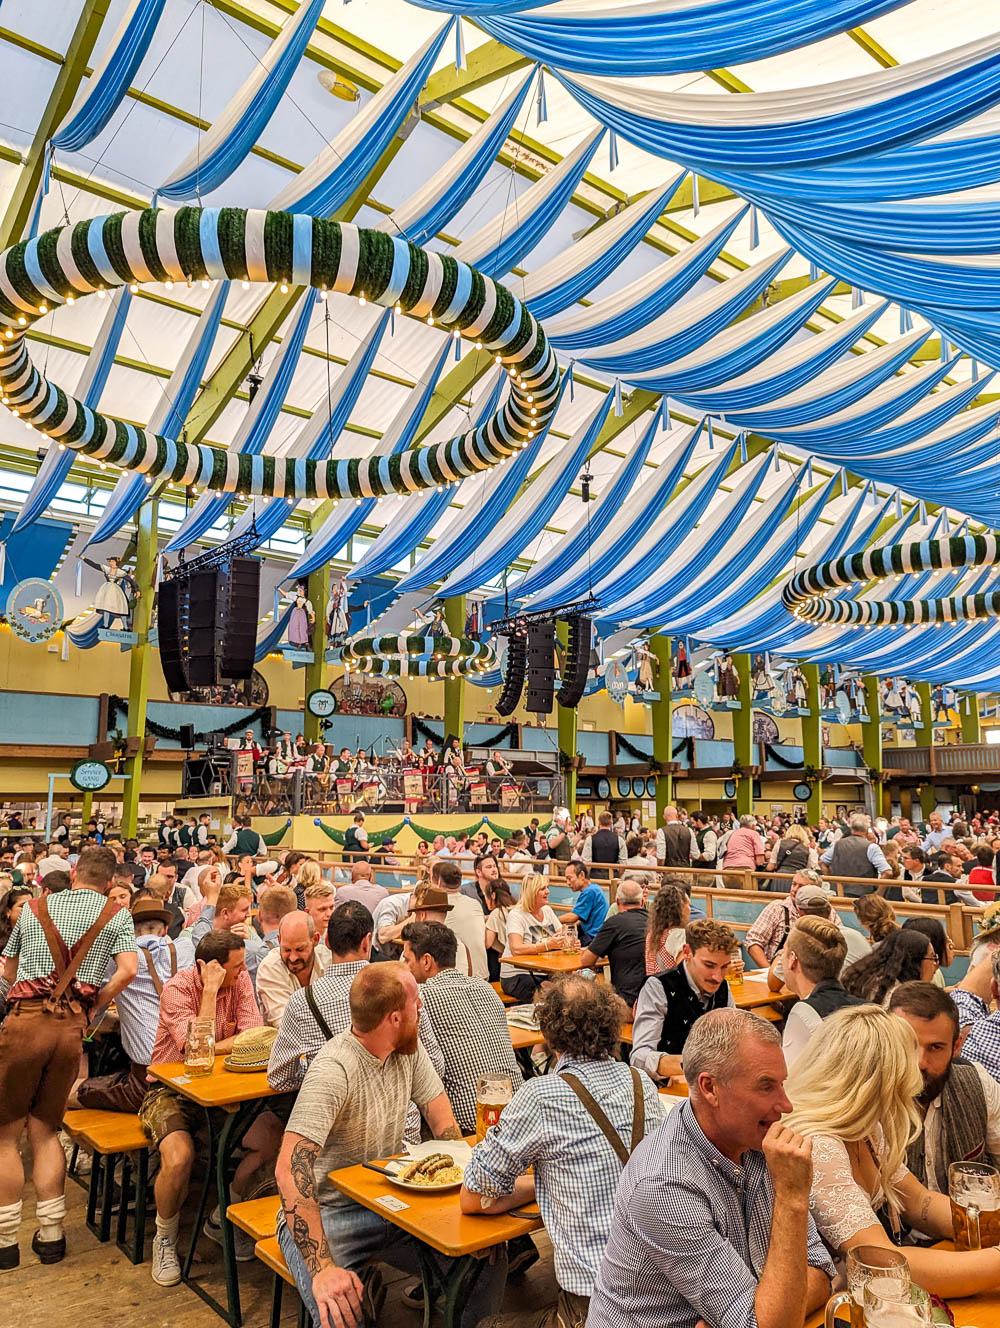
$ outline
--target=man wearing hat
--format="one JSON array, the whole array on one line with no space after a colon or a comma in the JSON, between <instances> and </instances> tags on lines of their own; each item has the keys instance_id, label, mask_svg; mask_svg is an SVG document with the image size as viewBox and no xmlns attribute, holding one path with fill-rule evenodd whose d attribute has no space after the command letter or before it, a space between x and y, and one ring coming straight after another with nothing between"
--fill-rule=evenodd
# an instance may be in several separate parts
<instances>
[{"instance_id":1,"label":"man wearing hat","mask_svg":"<svg viewBox=\"0 0 1000 1328\"><path fill-rule=\"evenodd\" d=\"M802 913L806 903L821 898L828 899L818 873L810 869L801 869L794 874L789 893L784 899L776 899L766 906L747 932L744 943L751 959L758 968L767 967L781 949L792 927Z\"/></svg>"},{"instance_id":2,"label":"man wearing hat","mask_svg":"<svg viewBox=\"0 0 1000 1328\"><path fill-rule=\"evenodd\" d=\"M449 916L454 905L454 897L450 892L435 885L422 883L411 893L408 911L396 922L380 926L376 933L379 945L386 952L402 955L402 931L409 922L438 922L450 925ZM473 964L469 949L459 940L455 967L462 973L473 974Z\"/></svg>"},{"instance_id":3,"label":"man wearing hat","mask_svg":"<svg viewBox=\"0 0 1000 1328\"><path fill-rule=\"evenodd\" d=\"M191 968L194 963L194 946L186 936L171 942L166 935L173 915L158 898L140 897L133 903L131 911L138 951L138 973L116 998L122 1045L131 1062L130 1068L110 1075L88 1078L78 1083L69 1102L69 1107L137 1113L147 1090L146 1070L151 1058L159 1018L160 998L164 984L180 970Z\"/></svg>"}]
</instances>

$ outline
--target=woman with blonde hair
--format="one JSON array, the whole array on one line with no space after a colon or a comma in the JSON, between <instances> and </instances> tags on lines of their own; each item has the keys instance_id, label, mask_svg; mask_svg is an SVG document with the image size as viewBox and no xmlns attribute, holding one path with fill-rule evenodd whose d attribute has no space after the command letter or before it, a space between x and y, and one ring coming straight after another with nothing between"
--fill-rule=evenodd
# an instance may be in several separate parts
<instances>
[{"instance_id":1,"label":"woman with blonde hair","mask_svg":"<svg viewBox=\"0 0 1000 1328\"><path fill-rule=\"evenodd\" d=\"M878 1007L867 1004L838 1010L823 1022L822 1035L809 1039L784 1087L793 1109L782 1124L812 1140L813 1181L809 1205L818 1231L834 1255L842 1257L859 1245L901 1245L912 1227L937 1240L954 1238L949 1197L926 1188L906 1166L906 1148L922 1127L915 1099L923 1089L916 1035L905 1020ZM906 1244L906 1254L913 1280L933 1295L962 1297L994 1289L1000 1281L1000 1257L996 1250L953 1252Z\"/></svg>"},{"instance_id":2,"label":"woman with blonde hair","mask_svg":"<svg viewBox=\"0 0 1000 1328\"><path fill-rule=\"evenodd\" d=\"M301 887L303 892L309 887L319 884L323 881L322 871L319 864L316 860L308 859L300 865L296 881L297 885Z\"/></svg>"},{"instance_id":3,"label":"woman with blonde hair","mask_svg":"<svg viewBox=\"0 0 1000 1328\"><path fill-rule=\"evenodd\" d=\"M776 840L771 850L767 867L767 871L792 875L804 869L818 870L818 854L812 843L808 830L798 823L794 823L786 829L782 838ZM789 882L784 879L766 882L767 891L782 894L787 893Z\"/></svg>"},{"instance_id":4,"label":"woman with blonde hair","mask_svg":"<svg viewBox=\"0 0 1000 1328\"><path fill-rule=\"evenodd\" d=\"M545 875L533 874L525 877L522 883L517 906L510 909L506 919L506 942L501 959L539 954L559 948L562 943L557 934L560 929L559 919L548 903L549 883ZM541 975L501 962L500 973L501 986L504 993L521 1002L530 1001L541 984Z\"/></svg>"}]
</instances>

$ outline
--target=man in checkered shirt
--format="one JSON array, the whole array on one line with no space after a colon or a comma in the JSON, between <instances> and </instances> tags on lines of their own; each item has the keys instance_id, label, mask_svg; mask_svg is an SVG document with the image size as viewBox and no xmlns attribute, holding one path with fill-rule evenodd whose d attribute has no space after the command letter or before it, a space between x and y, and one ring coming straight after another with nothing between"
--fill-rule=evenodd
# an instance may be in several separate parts
<instances>
[{"instance_id":1,"label":"man in checkered shirt","mask_svg":"<svg viewBox=\"0 0 1000 1328\"><path fill-rule=\"evenodd\" d=\"M549 1046L559 1059L553 1074L527 1081L475 1149L465 1171L460 1205L468 1214L504 1212L536 1198L553 1247L559 1294L556 1304L498 1320L508 1328L580 1328L586 1320L588 1305L614 1213L615 1190L623 1174L621 1156L564 1075L571 1075L596 1102L618 1139L622 1157L634 1141L655 1129L664 1115L664 1103L650 1078L615 1059L626 1007L610 986L571 976L548 985L538 1007L539 1024Z\"/></svg>"},{"instance_id":2,"label":"man in checkered shirt","mask_svg":"<svg viewBox=\"0 0 1000 1328\"><path fill-rule=\"evenodd\" d=\"M464 1133L471 1134L476 1130L476 1085L480 1074L498 1074L508 1076L515 1087L523 1080L513 1049L503 1004L494 989L484 980L456 971L457 939L449 927L439 922L410 922L403 928L403 960L420 986L421 1005L429 1018L444 1058L443 1083L456 1118Z\"/></svg>"},{"instance_id":3,"label":"man in checkered shirt","mask_svg":"<svg viewBox=\"0 0 1000 1328\"><path fill-rule=\"evenodd\" d=\"M974 1021L969 1028L961 1053L965 1059L981 1065L995 1080L1000 1080L1000 1010ZM992 971L991 996L994 1000L1000 999L1000 951L993 951L991 959Z\"/></svg>"},{"instance_id":4,"label":"man in checkered shirt","mask_svg":"<svg viewBox=\"0 0 1000 1328\"><path fill-rule=\"evenodd\" d=\"M633 1153L620 1179L609 1237L591 1301L587 1324L596 1328L693 1328L699 1320L729 1328L800 1328L807 1314L827 1300L835 1270L808 1209L812 1177L811 1142L782 1126L780 1120L792 1107L782 1088L787 1074L778 1034L770 1023L747 1011L729 1008L708 1012L695 1023L684 1047L684 1074L691 1093Z\"/></svg>"}]
</instances>

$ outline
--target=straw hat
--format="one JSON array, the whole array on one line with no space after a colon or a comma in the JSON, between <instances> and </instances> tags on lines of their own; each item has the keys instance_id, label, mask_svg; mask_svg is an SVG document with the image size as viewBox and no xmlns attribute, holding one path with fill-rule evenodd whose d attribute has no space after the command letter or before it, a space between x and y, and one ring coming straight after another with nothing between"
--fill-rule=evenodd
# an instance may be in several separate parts
<instances>
[{"instance_id":1,"label":"straw hat","mask_svg":"<svg viewBox=\"0 0 1000 1328\"><path fill-rule=\"evenodd\" d=\"M271 1047L277 1035L277 1029L267 1024L243 1032L236 1037L231 1050L224 1060L224 1067L231 1072L248 1073L266 1070L268 1064Z\"/></svg>"}]
</instances>

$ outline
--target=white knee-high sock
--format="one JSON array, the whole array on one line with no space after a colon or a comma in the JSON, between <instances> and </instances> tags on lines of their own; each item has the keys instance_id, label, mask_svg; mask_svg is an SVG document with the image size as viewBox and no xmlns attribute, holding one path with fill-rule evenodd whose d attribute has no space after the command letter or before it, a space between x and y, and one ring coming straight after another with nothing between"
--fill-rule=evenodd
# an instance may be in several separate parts
<instances>
[{"instance_id":1,"label":"white knee-high sock","mask_svg":"<svg viewBox=\"0 0 1000 1328\"><path fill-rule=\"evenodd\" d=\"M36 1201L36 1219L39 1224L39 1238L43 1241L55 1241L61 1239L64 1233L64 1223L66 1212L66 1205L65 1196L61 1195L56 1198Z\"/></svg>"},{"instance_id":2,"label":"white knee-high sock","mask_svg":"<svg viewBox=\"0 0 1000 1328\"><path fill-rule=\"evenodd\" d=\"M6 1206L0 1206L0 1248L5 1248L15 1245L17 1242L22 1212L22 1201Z\"/></svg>"}]
</instances>

